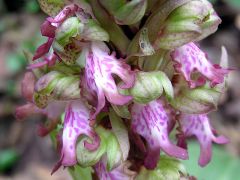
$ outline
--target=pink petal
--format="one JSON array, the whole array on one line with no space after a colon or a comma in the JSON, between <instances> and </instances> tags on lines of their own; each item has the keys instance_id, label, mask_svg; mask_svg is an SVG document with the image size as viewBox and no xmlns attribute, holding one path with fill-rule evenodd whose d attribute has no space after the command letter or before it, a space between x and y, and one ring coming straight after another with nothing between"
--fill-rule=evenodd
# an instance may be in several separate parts
<instances>
[{"instance_id":1,"label":"pink petal","mask_svg":"<svg viewBox=\"0 0 240 180\"><path fill-rule=\"evenodd\" d=\"M114 79L112 75L115 74L119 76L122 80L126 88L127 87L132 87L134 83L135 79L134 73L130 70L130 66L125 63L121 60L117 60L115 57L108 54L108 49L104 43L100 43L94 42L90 49L86 54L86 63L85 70L84 81L83 85L88 92L85 96L91 101L95 99L96 96L98 100L96 111L93 116L93 119L105 105L105 96L108 101L114 104L119 105L123 105L127 103L132 100L132 96L126 96L119 93Z\"/></svg>"},{"instance_id":2,"label":"pink petal","mask_svg":"<svg viewBox=\"0 0 240 180\"><path fill-rule=\"evenodd\" d=\"M213 132L208 118L206 114L199 115L181 114L179 119L182 129L183 132L186 137L195 136L198 140L200 144L200 151L199 164L200 166L204 166L208 164L211 159L212 153L212 142L214 142L220 144L224 144L228 142L228 139L222 136L218 137L215 136Z\"/></svg>"},{"instance_id":3,"label":"pink petal","mask_svg":"<svg viewBox=\"0 0 240 180\"><path fill-rule=\"evenodd\" d=\"M223 83L225 74L228 74L229 70L222 68L218 65L214 65L209 62L205 53L201 51L197 45L193 43L189 43L185 45L178 48L174 50L171 54L172 59L176 62L175 67L175 68L178 72L182 73L185 78L189 83L191 88L202 85L205 83L204 79L206 78L211 81L211 86L215 86L217 84ZM196 71L198 71L201 75L201 77L196 81L192 80L191 77L192 73Z\"/></svg>"},{"instance_id":4,"label":"pink petal","mask_svg":"<svg viewBox=\"0 0 240 180\"><path fill-rule=\"evenodd\" d=\"M78 100L79 101L74 101L70 102L66 108L66 112L64 120L63 139L63 143L61 160L60 161L62 166L71 166L76 164L77 163L76 154L76 144L77 140L80 135L86 135L90 137L94 140L99 140L95 138L94 137L94 132L91 127L90 128L89 121L90 111L82 101ZM96 143L100 143L98 142L93 142Z\"/></svg>"},{"instance_id":5,"label":"pink petal","mask_svg":"<svg viewBox=\"0 0 240 180\"><path fill-rule=\"evenodd\" d=\"M172 111L165 104L162 100L155 100L145 105L143 104L139 104L135 103L132 108L131 112L132 116L132 126L133 130L145 138L148 144L148 150L149 148L148 154L145 160L145 166L150 169L155 168L159 158L161 148L168 155L182 159L187 159L188 157L187 151L175 145L170 141L168 136L169 134L168 128L171 123L172 119Z\"/></svg>"},{"instance_id":6,"label":"pink petal","mask_svg":"<svg viewBox=\"0 0 240 180\"><path fill-rule=\"evenodd\" d=\"M50 22L46 20L41 26L41 33L42 35L50 38L54 38L55 37L55 33L56 27L52 26Z\"/></svg>"},{"instance_id":7,"label":"pink petal","mask_svg":"<svg viewBox=\"0 0 240 180\"><path fill-rule=\"evenodd\" d=\"M35 60L41 57L47 53L48 53L52 44L54 39L52 38L48 38L48 41L37 48L37 49L33 58L33 60Z\"/></svg>"}]
</instances>

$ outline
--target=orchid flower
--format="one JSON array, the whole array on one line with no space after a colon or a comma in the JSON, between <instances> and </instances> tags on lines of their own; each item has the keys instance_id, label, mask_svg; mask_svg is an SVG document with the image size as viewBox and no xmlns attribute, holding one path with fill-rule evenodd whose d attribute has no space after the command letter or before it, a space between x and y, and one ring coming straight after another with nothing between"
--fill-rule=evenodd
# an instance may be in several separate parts
<instances>
[{"instance_id":1,"label":"orchid flower","mask_svg":"<svg viewBox=\"0 0 240 180\"><path fill-rule=\"evenodd\" d=\"M96 112L94 113L92 118L95 118L96 116L105 105L105 96L109 102L116 105L123 105L129 102L133 98L130 96L126 96L119 93L117 87L116 83L112 75L115 74L121 78L124 84L120 87L125 88L129 88L133 86L135 78L134 72L130 70L130 66L125 63L123 59L118 60L113 54L109 56L109 51L107 47L102 43L93 42L86 54L86 62L83 86L87 92L87 94L90 94L90 100L93 101L96 97L97 99Z\"/></svg>"},{"instance_id":2,"label":"orchid flower","mask_svg":"<svg viewBox=\"0 0 240 180\"><path fill-rule=\"evenodd\" d=\"M200 150L199 164L200 166L204 166L208 164L211 159L212 153L212 142L214 142L218 144L223 144L228 143L228 139L223 136L216 137L214 132L209 122L209 120L206 114L195 115L191 114L181 114L179 118L179 122L183 132L184 137L196 136L200 144Z\"/></svg>"},{"instance_id":3,"label":"orchid flower","mask_svg":"<svg viewBox=\"0 0 240 180\"><path fill-rule=\"evenodd\" d=\"M58 27L63 23L66 18L73 15L79 8L77 5L73 4L70 5L65 7L55 18L49 17L46 20L41 26L41 34L44 36L48 37L48 38L47 42L42 45L37 49L35 54L33 58L33 60L35 60L41 57L47 53L48 53L53 42L55 36L55 32Z\"/></svg>"},{"instance_id":4,"label":"orchid flower","mask_svg":"<svg viewBox=\"0 0 240 180\"><path fill-rule=\"evenodd\" d=\"M218 65L213 65L209 62L205 53L201 51L197 45L193 43L189 43L176 49L171 53L171 56L174 62L176 62L175 67L176 71L182 73L186 80L189 84L191 88L202 85L205 83L205 78L206 78L211 81L211 86L214 86L218 84L223 83L225 74L228 74L229 70L222 68ZM195 71L199 72L200 76L198 80L196 81L192 80L191 74L195 72Z\"/></svg>"},{"instance_id":5,"label":"orchid flower","mask_svg":"<svg viewBox=\"0 0 240 180\"><path fill-rule=\"evenodd\" d=\"M152 169L156 167L157 161L160 154L160 150L162 150L168 155L182 159L187 159L188 157L187 151L173 144L169 139L169 129L171 126L173 119L174 118L170 107L169 107L161 100L156 100L144 105L135 103L132 108L131 115L132 113L132 126L133 130L145 138L148 144L148 148L149 150L147 156L145 160L145 166Z\"/></svg>"},{"instance_id":6,"label":"orchid flower","mask_svg":"<svg viewBox=\"0 0 240 180\"><path fill-rule=\"evenodd\" d=\"M89 123L90 109L81 100L77 100L75 101L71 101L67 106L65 112L64 125L63 129L62 144L62 149L60 163L64 166L69 166L74 165L77 163L76 152L76 143L79 136L84 135L85 135L92 138L93 140L92 146L93 146L97 147L99 143L93 130Z\"/></svg>"}]
</instances>

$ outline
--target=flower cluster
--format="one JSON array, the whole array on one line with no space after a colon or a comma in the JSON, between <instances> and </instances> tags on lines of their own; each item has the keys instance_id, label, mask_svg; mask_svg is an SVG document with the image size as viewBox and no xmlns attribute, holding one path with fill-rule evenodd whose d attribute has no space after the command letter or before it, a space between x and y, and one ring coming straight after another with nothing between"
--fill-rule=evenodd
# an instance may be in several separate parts
<instances>
[{"instance_id":1,"label":"flower cluster","mask_svg":"<svg viewBox=\"0 0 240 180\"><path fill-rule=\"evenodd\" d=\"M69 166L92 167L99 179L106 180L140 179L147 178L171 179L183 177L190 179L176 159L188 159L188 153L186 143L188 137L195 136L199 142L201 150L199 160L199 166L206 166L211 159L211 150L212 142L220 144L227 143L227 139L222 136L217 136L216 131L212 129L208 117L208 113L216 109L218 100L224 89L226 77L230 69L211 63L206 54L199 48L198 41L215 32L221 21L209 2L205 0L136 0L128 1L118 0L111 2L106 0L72 1L55 1L39 0L41 8L49 15L41 26L41 32L43 36L47 37L47 41L39 47L34 55L22 82L22 93L29 103L17 108L16 113L17 118L22 119L31 114L39 113L48 116L48 126L40 125L38 133L43 136L53 132L57 132L57 144L60 149L61 156L59 161L54 168L53 173L61 166ZM222 48L221 66L226 66L227 60L226 49ZM171 169L164 174L165 161ZM171 133L175 133L177 144L172 137ZM160 156L161 151L171 157ZM60 119L63 113L65 118Z\"/></svg>"}]
</instances>

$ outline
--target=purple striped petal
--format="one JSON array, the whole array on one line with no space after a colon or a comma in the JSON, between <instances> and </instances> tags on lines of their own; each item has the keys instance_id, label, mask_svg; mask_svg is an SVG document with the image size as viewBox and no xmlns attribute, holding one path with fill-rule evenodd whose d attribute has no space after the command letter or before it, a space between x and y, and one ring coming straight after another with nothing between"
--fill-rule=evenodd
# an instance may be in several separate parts
<instances>
[{"instance_id":1,"label":"purple striped petal","mask_svg":"<svg viewBox=\"0 0 240 180\"><path fill-rule=\"evenodd\" d=\"M129 162L125 162L120 165L116 168L110 171L107 171L106 165L106 161L102 160L95 165L95 169L98 176L99 180L130 180L134 179L134 178L136 174L135 172L131 171L128 169L131 164Z\"/></svg>"},{"instance_id":2,"label":"purple striped petal","mask_svg":"<svg viewBox=\"0 0 240 180\"><path fill-rule=\"evenodd\" d=\"M227 73L228 75L229 70L222 68L218 65L214 65L209 62L206 55L196 44L192 43L189 43L185 45L178 48L174 50L171 54L172 59L176 62L175 67L175 68L178 72L182 73L186 80L187 81L188 81L191 88L202 85L205 83L205 78L206 78L211 81L211 86L215 86L217 84L223 83L224 81L224 77ZM196 81L192 80L191 77L192 73L194 72L197 71L201 74L200 78Z\"/></svg>"},{"instance_id":3,"label":"purple striped petal","mask_svg":"<svg viewBox=\"0 0 240 180\"><path fill-rule=\"evenodd\" d=\"M200 155L199 160L198 162L200 166L204 166L208 164L211 159L212 153L212 142L214 142L218 144L224 144L228 142L228 139L223 136L216 137L212 129L208 118L206 114L199 115L181 114L179 119L180 125L181 123L182 130L185 136L185 137L196 136L200 144Z\"/></svg>"},{"instance_id":4,"label":"purple striped petal","mask_svg":"<svg viewBox=\"0 0 240 180\"><path fill-rule=\"evenodd\" d=\"M108 54L109 50L104 43L93 43L90 49L86 55L86 63L85 70L84 81L83 85L89 93L91 97L90 100L96 99L93 97L97 97L98 102L95 114L93 115L93 119L105 105L105 96L110 103L117 105L123 105L129 102L132 98L131 96L127 96L123 95L118 92L117 86L112 75L115 74L122 79L124 88L128 88L133 86L135 79L135 74L130 70L130 66L126 64L123 60L119 60L113 55Z\"/></svg>"},{"instance_id":5,"label":"purple striped petal","mask_svg":"<svg viewBox=\"0 0 240 180\"><path fill-rule=\"evenodd\" d=\"M187 151L173 144L169 139L169 126L171 126L173 120L173 116L172 111L162 100L155 100L145 105L143 104L139 104L135 103L132 107L131 111L132 117L132 126L133 130L145 138L147 142L148 146L148 152L147 156L145 160L145 166L150 169L152 169L156 167L159 157L161 148L168 155L182 159L187 159L188 157Z\"/></svg>"},{"instance_id":6,"label":"purple striped petal","mask_svg":"<svg viewBox=\"0 0 240 180\"><path fill-rule=\"evenodd\" d=\"M60 161L62 166L71 166L76 164L77 163L76 152L76 146L77 138L81 135L85 135L90 137L94 140L98 140L99 139L95 138L95 134L89 124L89 120L90 110L82 101L78 100L70 102L66 108L64 121L63 136L63 143L61 160ZM99 142L93 142L93 144L97 143Z\"/></svg>"}]
</instances>

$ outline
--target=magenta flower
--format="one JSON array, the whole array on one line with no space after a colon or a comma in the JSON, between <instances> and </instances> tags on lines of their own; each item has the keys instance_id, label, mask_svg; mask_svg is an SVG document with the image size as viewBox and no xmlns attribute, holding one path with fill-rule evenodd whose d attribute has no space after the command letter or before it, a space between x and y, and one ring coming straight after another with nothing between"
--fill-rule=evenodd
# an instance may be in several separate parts
<instances>
[{"instance_id":1,"label":"magenta flower","mask_svg":"<svg viewBox=\"0 0 240 180\"><path fill-rule=\"evenodd\" d=\"M137 0L113 3L107 0L97 1L59 1L39 0L42 9L54 17L48 17L41 26L41 34L49 39L39 47L33 57L34 64L29 64L28 69L34 72L27 72L22 83L22 94L27 100L27 104L17 108L16 113L17 118L21 119L29 115L38 113L46 115L50 120L49 126L39 126L39 134L43 136L54 130L51 135L57 134L55 141L61 157L52 172L56 171L60 166L69 167L73 179L79 179L78 175L83 174L88 179L93 179L92 174L97 175L100 180L160 179L180 179L189 177L178 159L188 159L188 154L186 144L186 138L195 135L200 144L201 153L199 160L200 166L204 166L211 160L211 150L212 142L220 144L226 143L227 139L222 136L217 137L215 131L211 129L206 113L216 108L220 95L223 91L229 69L225 69L208 61L207 57L194 42L198 41L215 32L221 20L207 0L188 1L184 0L155 1ZM227 67L227 51L223 48L221 66ZM176 135L178 140L177 146L171 139L172 135ZM44 66L48 67L40 70L33 70ZM180 133L176 134L176 123ZM64 113L64 122L60 118ZM165 153L168 157L162 156L161 152ZM120 21L125 26L118 26Z\"/></svg>"},{"instance_id":2,"label":"magenta flower","mask_svg":"<svg viewBox=\"0 0 240 180\"><path fill-rule=\"evenodd\" d=\"M223 136L216 137L214 131L213 131L208 118L206 114L197 115L185 114L181 114L179 120L183 133L185 137L196 136L200 144L200 153L199 162L198 162L200 166L204 166L208 164L211 159L212 153L212 142L214 142L218 144L223 144L228 143L228 139Z\"/></svg>"},{"instance_id":3,"label":"magenta flower","mask_svg":"<svg viewBox=\"0 0 240 180\"><path fill-rule=\"evenodd\" d=\"M77 163L76 152L76 144L77 140L81 135L85 135L93 139L93 145L89 148L91 149L98 146L99 142L96 137L96 135L93 130L90 126L89 123L90 109L86 106L84 102L80 100L75 100L77 101L71 101L67 106L65 112L64 124L62 140L62 145L61 160L60 158L61 165L66 166L71 166L76 164Z\"/></svg>"},{"instance_id":4,"label":"magenta flower","mask_svg":"<svg viewBox=\"0 0 240 180\"><path fill-rule=\"evenodd\" d=\"M95 42L91 44L90 49L86 53L86 62L84 78L82 85L86 93L82 94L94 103L97 98L96 111L92 116L93 120L96 116L105 105L105 96L109 102L116 105L123 105L129 102L133 98L130 96L126 96L119 93L117 87L116 83L112 75L115 74L121 78L123 82L121 88L129 88L134 85L135 75L133 71L131 71L130 66L125 63L123 59L118 60L113 54L109 56L109 51L105 44L99 42Z\"/></svg>"},{"instance_id":5,"label":"magenta flower","mask_svg":"<svg viewBox=\"0 0 240 180\"><path fill-rule=\"evenodd\" d=\"M79 8L77 5L73 4L66 6L58 15L53 18L54 17L48 17L45 21L41 26L41 34L44 36L48 37L48 38L47 42L38 47L33 57L33 60L39 59L40 58L48 53L51 47L55 37L55 33L57 28L69 17L75 14L79 9ZM45 58L44 61L45 62L40 62L29 66L29 69L41 67L42 66L50 63L50 64L56 60L57 56L53 53L50 57Z\"/></svg>"},{"instance_id":6,"label":"magenta flower","mask_svg":"<svg viewBox=\"0 0 240 180\"><path fill-rule=\"evenodd\" d=\"M223 83L225 74L228 74L229 70L220 67L219 65L215 64L214 65L209 62L207 57L205 53L201 51L197 45L193 43L189 43L187 44L182 46L174 50L171 54L171 56L174 62L176 62L175 67L176 71L180 72L184 76L186 80L189 84L191 88L202 85L205 83L206 78L211 81L211 86L215 86L217 84ZM200 76L196 81L192 79L192 73L196 72L196 71L200 73Z\"/></svg>"},{"instance_id":7,"label":"magenta flower","mask_svg":"<svg viewBox=\"0 0 240 180\"><path fill-rule=\"evenodd\" d=\"M160 150L162 150L168 155L182 159L188 159L188 154L186 150L179 147L173 144L169 139L169 128L171 128L172 121L174 121L172 111L165 103L163 100L155 100L145 105L143 104L139 104L135 103L132 107L131 111L132 117L132 126L133 130L145 138L147 142L148 146L148 152L147 156L145 160L145 166L151 169L155 168L160 154Z\"/></svg>"}]
</instances>

